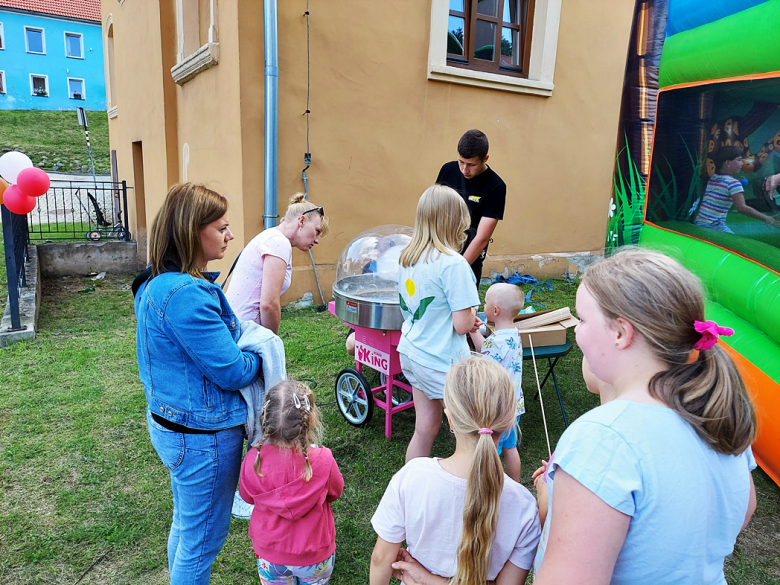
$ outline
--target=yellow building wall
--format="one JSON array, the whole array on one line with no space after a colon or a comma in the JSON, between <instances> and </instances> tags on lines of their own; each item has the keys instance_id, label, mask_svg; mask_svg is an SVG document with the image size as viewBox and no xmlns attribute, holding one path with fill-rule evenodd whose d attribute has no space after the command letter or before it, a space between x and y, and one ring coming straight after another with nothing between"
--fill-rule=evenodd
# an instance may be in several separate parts
<instances>
[{"instance_id":1,"label":"yellow building wall","mask_svg":"<svg viewBox=\"0 0 780 585\"><path fill-rule=\"evenodd\" d=\"M229 202L230 228L236 238L231 251L237 254L246 242L260 229L246 235L242 222L244 185L242 174L242 138L239 63L239 23L237 2L219 2L219 64L198 74L193 78L177 88L177 125L181 171L180 180L203 183L225 196ZM182 159L185 143L188 147L189 159L186 165ZM214 269L220 269L220 263L215 263Z\"/></svg>"},{"instance_id":2,"label":"yellow building wall","mask_svg":"<svg viewBox=\"0 0 780 585\"><path fill-rule=\"evenodd\" d=\"M172 7L163 2L128 3L124 5L109 0L102 2L103 32L105 40L109 24L113 29L114 48L113 61L106 59L106 83L108 88L112 76L114 81L109 106L115 106L115 113L109 116L109 147L117 152L117 173L119 180L125 180L132 189L128 194L128 217L130 230L139 245L139 262L146 262L146 241L147 229L163 200L168 184L176 181L178 176L178 162L176 158L176 119L175 100L171 99L175 91L169 71L175 60L174 38L175 34L175 18ZM139 217L139 210L146 208L143 217ZM137 143L134 158L133 143ZM113 76L108 72L113 67Z\"/></svg>"},{"instance_id":3,"label":"yellow building wall","mask_svg":"<svg viewBox=\"0 0 780 585\"><path fill-rule=\"evenodd\" d=\"M507 208L490 248L486 271L511 268L538 275L558 275L570 268L567 255L603 251L624 71L634 3L609 0L562 3L553 96L542 97L427 80L431 4L420 0L357 3L343 0L310 0L311 91L309 196L329 214L332 232L313 250L326 300L330 296L335 264L343 248L360 231L389 222L413 225L417 197L434 181L442 164L456 158L457 140L466 129L480 128L491 141L489 164L507 183ZM144 139L147 225L158 208L173 175L207 183L230 198L231 226L237 237L217 269L227 269L244 244L263 228L263 2L253 0L219 1L220 62L163 97L163 86L171 85L170 64L150 74L163 60L161 47L175 44L174 0L159 0L159 4L103 0L105 18L108 7L114 11L119 116L110 122L111 144L118 152L120 178L130 178L130 142ZM306 0L278 1L279 87L278 197L281 216L292 193L303 190L301 174L306 143ZM309 255L295 250L293 284L282 300L288 303L310 290L319 303ZM117 42L126 29L133 30L133 47ZM153 91L127 79L152 78ZM175 142L175 165L166 149L165 140ZM174 130L163 131L166 115L175 119ZM183 144L189 146L189 163L184 167ZM173 17L173 28L164 24Z\"/></svg>"}]
</instances>

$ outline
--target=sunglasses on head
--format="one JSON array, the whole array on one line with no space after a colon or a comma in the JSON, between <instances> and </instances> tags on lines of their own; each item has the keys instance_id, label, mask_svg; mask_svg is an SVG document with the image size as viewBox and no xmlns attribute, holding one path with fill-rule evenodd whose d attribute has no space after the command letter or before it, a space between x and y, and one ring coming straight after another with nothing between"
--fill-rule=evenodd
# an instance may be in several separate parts
<instances>
[{"instance_id":1,"label":"sunglasses on head","mask_svg":"<svg viewBox=\"0 0 780 585\"><path fill-rule=\"evenodd\" d=\"M323 207L316 207L305 211L301 214L302 216L312 212L318 212L321 217L325 216Z\"/></svg>"}]
</instances>

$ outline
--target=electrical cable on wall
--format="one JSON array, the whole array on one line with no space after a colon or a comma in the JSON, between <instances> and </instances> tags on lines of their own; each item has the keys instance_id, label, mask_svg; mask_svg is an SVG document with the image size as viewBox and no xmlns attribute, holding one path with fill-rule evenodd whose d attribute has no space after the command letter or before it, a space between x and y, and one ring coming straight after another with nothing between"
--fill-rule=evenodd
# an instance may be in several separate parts
<instances>
[{"instance_id":1,"label":"electrical cable on wall","mask_svg":"<svg viewBox=\"0 0 780 585\"><path fill-rule=\"evenodd\" d=\"M308 200L308 180L306 172L311 166L310 137L309 129L310 111L310 21L309 0L307 0L306 11L303 13L306 18L307 44L307 88L306 109L304 113L306 117L306 151L304 155L304 161L305 167L302 172L302 177L304 185L304 195L306 200ZM321 301L318 311L324 311L326 306L319 279L316 265L311 248L309 252L314 272L315 278Z\"/></svg>"},{"instance_id":2,"label":"electrical cable on wall","mask_svg":"<svg viewBox=\"0 0 780 585\"><path fill-rule=\"evenodd\" d=\"M309 22L310 18L309 5L309 0L307 0L307 8L304 14L306 16L307 36L307 90L306 109L304 113L306 117L306 151L304 155L304 164L306 165L302 172L302 176L304 183L304 194L308 200L306 170L310 167L311 163L310 140L310 88L310 29Z\"/></svg>"}]
</instances>

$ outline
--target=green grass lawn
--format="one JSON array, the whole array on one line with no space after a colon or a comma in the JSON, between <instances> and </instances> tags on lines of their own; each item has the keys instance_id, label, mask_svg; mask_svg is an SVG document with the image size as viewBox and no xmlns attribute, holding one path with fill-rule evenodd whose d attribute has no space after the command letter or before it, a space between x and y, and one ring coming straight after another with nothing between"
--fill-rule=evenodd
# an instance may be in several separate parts
<instances>
[{"instance_id":1,"label":"green grass lawn","mask_svg":"<svg viewBox=\"0 0 780 585\"><path fill-rule=\"evenodd\" d=\"M168 475L149 442L145 421L145 399L137 374L135 351L135 323L129 286L133 275L108 275L103 282L70 277L45 280L38 339L0 350L0 584L167 583L166 540L172 509ZM395 415L393 439L384 440L382 411L362 430L348 425L334 405L334 380L339 371L353 363L343 350L346 327L329 314L304 310L284 313L280 332L287 350L288 374L314 385L326 427L325 444L332 449L345 478L345 493L333 506L337 527L337 559L333 584L366 584L374 535L369 520L391 476L403 465L405 449L413 430L413 411ZM780 491L761 470L754 473L759 509L726 567L729 584L780 584L780 559L776 544L780 529ZM212 584L258 583L246 521L233 520L226 546L215 563ZM523 373L527 412L522 418L523 483L530 488L530 475L546 452L539 402L533 399L533 370L527 362ZM559 363L557 370L567 412L572 420L599 402L585 390L580 374L580 353L576 349ZM575 285L556 280L552 293L534 293L534 300L552 307L573 306ZM552 385L547 386L544 395L552 441L557 440L564 428ZM445 457L455 448L451 433L441 432L432 454ZM95 292L78 292L93 286Z\"/></svg>"},{"instance_id":2,"label":"green grass lawn","mask_svg":"<svg viewBox=\"0 0 780 585\"><path fill-rule=\"evenodd\" d=\"M73 173L84 173L89 171L89 158L83 129L77 124L77 116L75 112L42 111L36 110L0 110L0 153L10 150L20 150L30 157L34 165L47 171L55 171ZM105 111L89 111L88 116L90 137L96 173L110 173L110 161L108 131L108 119Z\"/></svg>"}]
</instances>

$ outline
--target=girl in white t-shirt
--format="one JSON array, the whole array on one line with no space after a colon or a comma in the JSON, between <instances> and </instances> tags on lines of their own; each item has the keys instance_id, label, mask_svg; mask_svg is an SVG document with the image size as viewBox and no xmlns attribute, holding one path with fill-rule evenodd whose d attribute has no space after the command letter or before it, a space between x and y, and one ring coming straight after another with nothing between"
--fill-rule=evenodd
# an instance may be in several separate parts
<instances>
[{"instance_id":1,"label":"girl in white t-shirt","mask_svg":"<svg viewBox=\"0 0 780 585\"><path fill-rule=\"evenodd\" d=\"M460 585L482 585L487 581L495 581L498 585L524 583L533 560L540 534L540 527L536 504L528 490L505 475L496 450L500 435L515 423L516 403L512 379L500 364L474 355L453 365L447 375L444 394L445 412L456 441L455 453L446 459L416 458L406 464L392 479L372 519L372 524L378 536L371 560L370 585L387 585L393 570L392 565L401 553L401 542L406 541L408 552L428 571Z\"/></svg>"},{"instance_id":2,"label":"girl in white t-shirt","mask_svg":"<svg viewBox=\"0 0 780 585\"><path fill-rule=\"evenodd\" d=\"M466 204L457 192L446 186L432 185L419 198L412 240L400 255L399 286L400 308L405 319L398 348L402 370L412 387L415 406L415 431L406 452L406 462L416 457L427 457L441 426L444 382L447 371L454 362L468 355L469 350L465 335L474 328L476 316L475 308L480 304L474 273L468 263L458 252L465 241L470 218Z\"/></svg>"},{"instance_id":3,"label":"girl in white t-shirt","mask_svg":"<svg viewBox=\"0 0 780 585\"><path fill-rule=\"evenodd\" d=\"M252 320L278 334L281 315L280 297L291 285L293 247L306 252L319 242L319 237L328 232L328 219L322 208L307 200L302 192L292 197L284 217L278 226L264 230L249 242L239 256L228 288L225 295L231 307L240 320Z\"/></svg>"}]
</instances>

